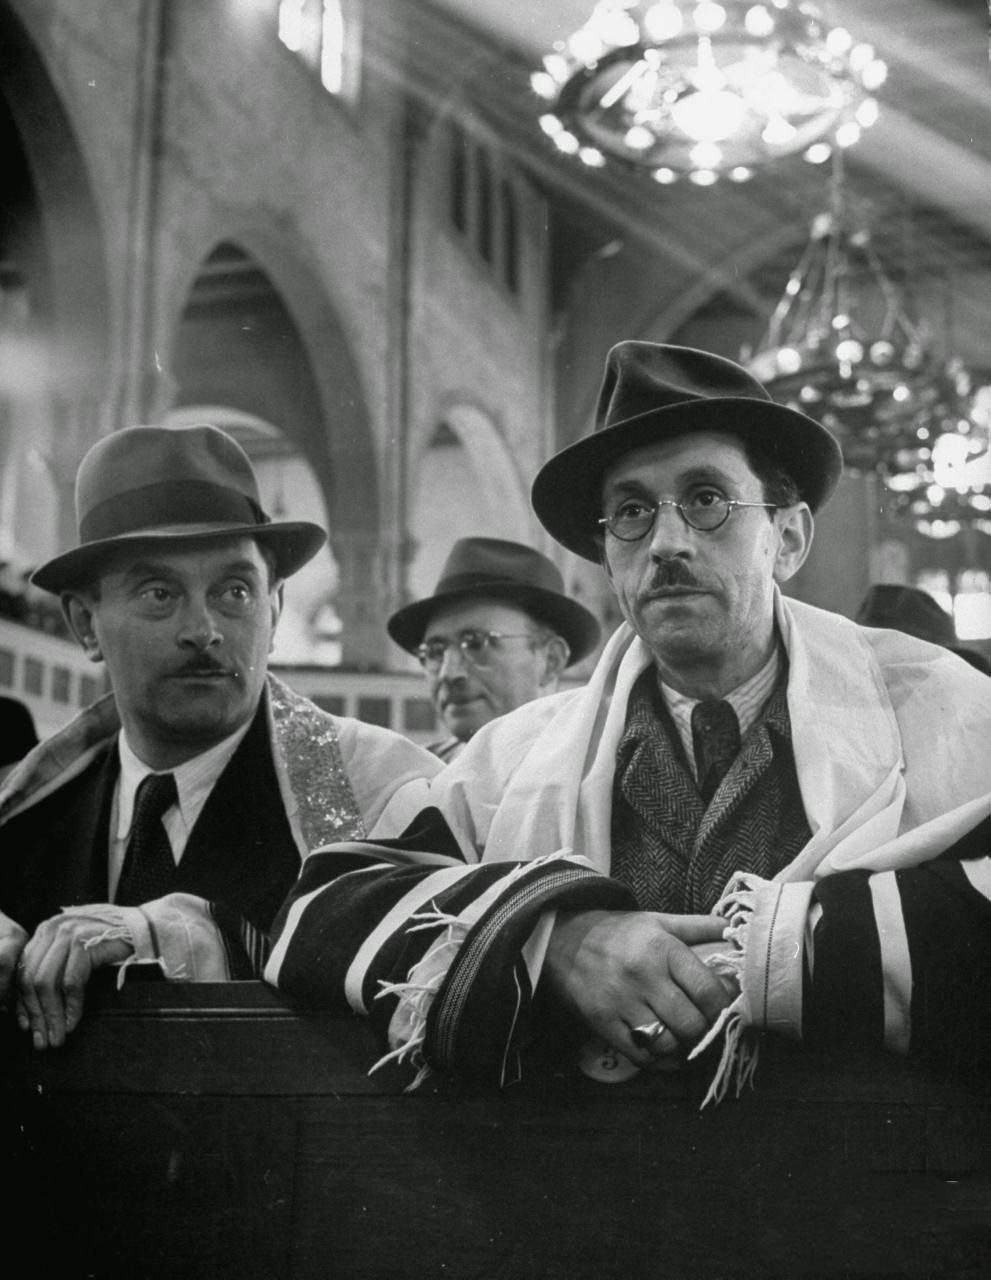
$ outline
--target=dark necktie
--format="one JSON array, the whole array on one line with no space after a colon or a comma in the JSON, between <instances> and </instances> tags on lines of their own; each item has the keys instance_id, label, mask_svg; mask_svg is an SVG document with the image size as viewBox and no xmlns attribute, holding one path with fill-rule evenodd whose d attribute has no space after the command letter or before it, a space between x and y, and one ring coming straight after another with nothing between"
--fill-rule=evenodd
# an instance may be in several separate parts
<instances>
[{"instance_id":1,"label":"dark necktie","mask_svg":"<svg viewBox=\"0 0 991 1280\"><path fill-rule=\"evenodd\" d=\"M699 789L704 801L708 804L740 749L740 728L735 711L728 702L718 699L698 702L692 710L691 719L693 742Z\"/></svg>"},{"instance_id":2,"label":"dark necktie","mask_svg":"<svg viewBox=\"0 0 991 1280\"><path fill-rule=\"evenodd\" d=\"M148 774L139 785L136 794L131 833L116 894L116 902L120 905L137 905L162 896L171 891L176 869L169 839L161 820L164 813L178 799L174 774Z\"/></svg>"}]
</instances>

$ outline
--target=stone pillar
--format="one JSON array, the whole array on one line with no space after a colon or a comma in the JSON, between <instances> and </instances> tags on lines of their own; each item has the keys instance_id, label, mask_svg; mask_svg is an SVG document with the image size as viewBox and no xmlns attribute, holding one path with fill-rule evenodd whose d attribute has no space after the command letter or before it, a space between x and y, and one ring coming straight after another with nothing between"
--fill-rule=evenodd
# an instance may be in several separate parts
<instances>
[{"instance_id":1,"label":"stone pillar","mask_svg":"<svg viewBox=\"0 0 991 1280\"><path fill-rule=\"evenodd\" d=\"M339 584L334 604L342 623L341 642L341 666L355 670L380 670L386 667L389 642L385 627L388 608L390 574L386 555L373 534L363 531L339 532L332 533L332 549L339 568Z\"/></svg>"},{"instance_id":2,"label":"stone pillar","mask_svg":"<svg viewBox=\"0 0 991 1280\"><path fill-rule=\"evenodd\" d=\"M100 425L102 413L101 402L94 396L80 394L75 397L61 395L51 398L52 432L49 457L49 465L58 496L58 547L65 549L75 546L77 541L74 501L75 481L80 461L101 433Z\"/></svg>"},{"instance_id":3,"label":"stone pillar","mask_svg":"<svg viewBox=\"0 0 991 1280\"><path fill-rule=\"evenodd\" d=\"M386 428L380 446L382 486L382 547L386 552L383 566L387 590L382 602L405 602L408 583L408 571L412 556L409 541L410 486L411 348L412 278L414 245L415 181L428 123L427 115L409 96L403 96L395 124L395 149L401 161L394 169L390 194L388 295L388 359L386 367Z\"/></svg>"}]
</instances>

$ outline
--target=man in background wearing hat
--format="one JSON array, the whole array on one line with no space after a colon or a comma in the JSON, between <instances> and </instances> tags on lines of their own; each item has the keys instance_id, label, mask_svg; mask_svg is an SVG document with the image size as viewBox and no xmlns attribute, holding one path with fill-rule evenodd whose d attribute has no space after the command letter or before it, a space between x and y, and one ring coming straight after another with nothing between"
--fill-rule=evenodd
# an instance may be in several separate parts
<instances>
[{"instance_id":1,"label":"man in background wearing hat","mask_svg":"<svg viewBox=\"0 0 991 1280\"><path fill-rule=\"evenodd\" d=\"M556 692L563 670L590 654L599 639L599 627L594 615L564 594L562 577L552 562L538 552L517 542L471 536L454 543L432 596L404 606L387 621L390 638L418 658L426 673L434 706L451 736L428 747L445 762L452 759L481 726L537 697Z\"/></svg>"},{"instance_id":2,"label":"man in background wearing hat","mask_svg":"<svg viewBox=\"0 0 991 1280\"><path fill-rule=\"evenodd\" d=\"M908 585L889 583L877 583L870 586L858 608L854 619L863 626L894 629L949 649L986 675L991 675L991 665L980 652L960 643L953 618L929 592Z\"/></svg>"},{"instance_id":3,"label":"man in background wearing hat","mask_svg":"<svg viewBox=\"0 0 991 1280\"><path fill-rule=\"evenodd\" d=\"M570 551L602 565L624 616L585 687L528 704L479 731L459 758L434 780L415 840L426 855L417 880L410 871L410 844L341 845L306 863L292 906L279 919L266 976L291 996L368 1013L399 1060L504 1084L519 1075L526 1051L571 1045L584 1071L605 1081L680 1063L723 1034L722 1053L708 1096L718 1098L753 1069L756 1031L767 1028L820 1045L874 1045L972 1063L991 1061L991 873L988 794L991 693L987 679L953 655L895 632L871 630L781 594L811 548L813 512L826 500L842 472L840 448L827 430L802 414L774 403L760 384L729 360L686 348L624 341L609 352L594 432L545 463L533 486L533 506L547 530ZM401 871L380 869L389 858L406 860Z\"/></svg>"},{"instance_id":4,"label":"man in background wearing hat","mask_svg":"<svg viewBox=\"0 0 991 1280\"><path fill-rule=\"evenodd\" d=\"M91 970L115 962L153 961L166 977L207 981L257 976L266 931L309 850L330 840L365 835L379 821L390 835L402 830L423 799L424 779L441 767L432 756L396 734L326 714L266 673L284 582L316 553L325 537L318 525L271 521L261 508L252 465L238 443L211 424L176 429L136 426L101 439L82 460L75 489L80 545L35 571L37 584L60 597L68 625L90 659L106 664L113 692L35 750L9 775L0 794L3 853L0 875L0 996L12 986L20 1023L39 1048L60 1044L77 1023Z\"/></svg>"}]
</instances>

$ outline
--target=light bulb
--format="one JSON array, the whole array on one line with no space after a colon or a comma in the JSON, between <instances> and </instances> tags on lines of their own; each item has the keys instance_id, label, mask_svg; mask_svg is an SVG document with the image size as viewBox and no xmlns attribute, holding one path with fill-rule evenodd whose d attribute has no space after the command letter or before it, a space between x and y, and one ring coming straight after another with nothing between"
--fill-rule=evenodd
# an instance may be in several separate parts
<instances>
[{"instance_id":1,"label":"light bulb","mask_svg":"<svg viewBox=\"0 0 991 1280\"><path fill-rule=\"evenodd\" d=\"M772 14L762 5L757 5L747 10L744 19L744 25L747 32L754 37L759 39L768 36L774 29L775 22Z\"/></svg>"},{"instance_id":2,"label":"light bulb","mask_svg":"<svg viewBox=\"0 0 991 1280\"><path fill-rule=\"evenodd\" d=\"M674 122L688 137L700 142L705 141L712 142L725 140L740 130L746 113L745 105L738 95L728 90L695 92L686 96L672 106L671 115Z\"/></svg>"},{"instance_id":3,"label":"light bulb","mask_svg":"<svg viewBox=\"0 0 991 1280\"><path fill-rule=\"evenodd\" d=\"M677 5L670 0L652 5L644 15L644 25L649 35L658 42L673 38L679 34L683 25L683 16Z\"/></svg>"}]
</instances>

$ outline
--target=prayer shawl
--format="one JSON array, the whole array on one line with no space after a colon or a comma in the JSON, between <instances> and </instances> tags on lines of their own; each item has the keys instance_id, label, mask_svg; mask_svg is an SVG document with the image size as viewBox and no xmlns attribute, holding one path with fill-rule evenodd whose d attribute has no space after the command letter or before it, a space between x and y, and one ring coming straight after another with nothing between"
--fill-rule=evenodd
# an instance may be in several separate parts
<instances>
[{"instance_id":1,"label":"prayer shawl","mask_svg":"<svg viewBox=\"0 0 991 1280\"><path fill-rule=\"evenodd\" d=\"M280 799L301 863L310 850L333 840L361 838L376 823L383 831L401 831L426 800L426 779L442 767L430 754L395 733L345 718L334 717L269 674L264 695L265 723ZM100 902L66 909L107 924L107 937L122 937L132 944L137 961L156 963L169 979L211 981L260 976L267 950L267 938L223 903L210 903L188 893L172 893L136 908ZM114 740L121 726L113 694L108 694L34 749L7 777L0 791L0 827L34 807L82 773Z\"/></svg>"},{"instance_id":2,"label":"prayer shawl","mask_svg":"<svg viewBox=\"0 0 991 1280\"><path fill-rule=\"evenodd\" d=\"M313 855L281 921L266 977L297 997L326 1003L339 983L351 1007L381 1020L396 1054L436 1067L511 1079L519 1063L519 1042L538 976L552 908L635 908L630 893L609 878L611 805L616 752L633 683L652 658L625 624L610 640L587 686L533 702L482 729L430 787L430 810L402 842L343 846ZM878 1020L888 1047L908 1047L913 986L911 928L896 878L964 842L990 811L991 681L947 651L895 632L871 630L775 593L775 620L790 663L787 696L797 774L812 837L796 858L769 883L745 874L730 878L720 909L728 920L726 953L714 963L736 974L742 991L712 1033L726 1032L726 1053L714 1085L717 1097L749 1058L739 1036L747 1026L803 1035L803 981L817 954L807 933L829 909L818 886L851 872L874 913L874 927L845 942L876 972ZM986 908L991 889L986 835L954 859L949 897L961 897L977 932L991 938ZM326 947L331 926L345 931L329 957ZM311 970L319 953L323 975Z\"/></svg>"}]
</instances>

